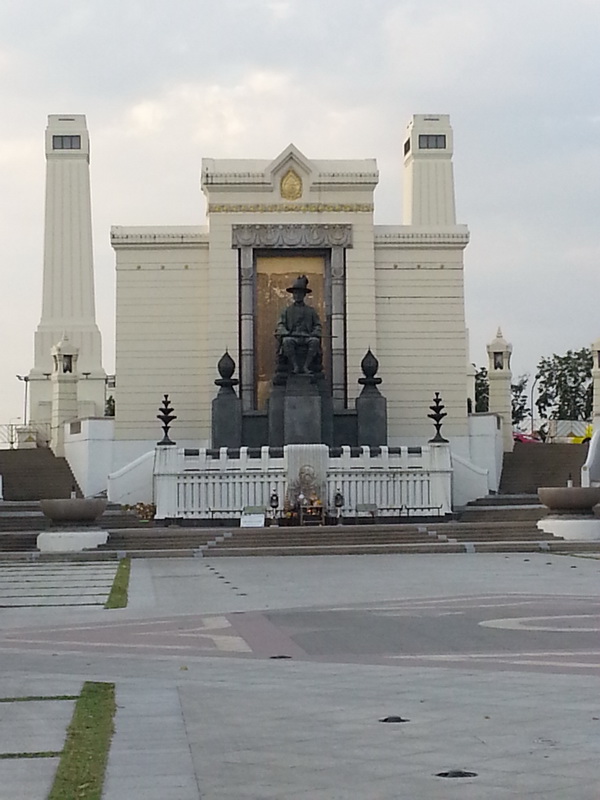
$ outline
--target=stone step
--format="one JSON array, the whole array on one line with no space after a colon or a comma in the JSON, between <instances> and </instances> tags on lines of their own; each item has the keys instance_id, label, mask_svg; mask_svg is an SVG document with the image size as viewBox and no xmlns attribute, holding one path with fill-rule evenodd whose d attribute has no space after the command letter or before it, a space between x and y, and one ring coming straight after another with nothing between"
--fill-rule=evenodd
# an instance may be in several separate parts
<instances>
[{"instance_id":1,"label":"stone step","mask_svg":"<svg viewBox=\"0 0 600 800\"><path fill-rule=\"evenodd\" d=\"M203 554L206 558L219 557L240 557L318 555L353 555L402 553L402 554L487 552L520 553L557 552L555 553L581 552L600 553L600 542L565 542L558 540L482 542L476 540L466 543L445 543L441 542L405 544L340 546L322 547L291 547L247 548L241 547L228 549L219 547L211 548Z\"/></svg>"},{"instance_id":2,"label":"stone step","mask_svg":"<svg viewBox=\"0 0 600 800\"><path fill-rule=\"evenodd\" d=\"M588 452L588 445L558 444L539 445L516 442L512 453L505 453L499 493L504 494L526 493L535 494L540 486L565 486L570 475L575 486L580 485L580 472Z\"/></svg>"},{"instance_id":3,"label":"stone step","mask_svg":"<svg viewBox=\"0 0 600 800\"><path fill-rule=\"evenodd\" d=\"M523 506L512 506L502 507L498 506L488 507L482 506L465 508L459 517L459 521L471 524L483 522L508 522L515 523L531 521L536 522L548 514L548 509L542 505L527 505Z\"/></svg>"},{"instance_id":4,"label":"stone step","mask_svg":"<svg viewBox=\"0 0 600 800\"><path fill-rule=\"evenodd\" d=\"M537 493L533 494L500 494L489 495L470 502L467 504L466 508L471 508L481 506L487 507L498 506L510 506L541 505Z\"/></svg>"},{"instance_id":5,"label":"stone step","mask_svg":"<svg viewBox=\"0 0 600 800\"><path fill-rule=\"evenodd\" d=\"M460 538L471 540L475 537L500 539L504 538L533 537L543 535L537 528L518 528L495 531L482 531L474 526L469 529L454 531L440 531L431 534L425 533L373 533L368 536L350 535L339 536L317 535L276 536L272 535L235 536L224 539L220 545L225 547L259 543L269 544L273 543L277 544L282 543L288 545L302 544L348 542L368 542L429 541L444 537L449 539Z\"/></svg>"}]
</instances>

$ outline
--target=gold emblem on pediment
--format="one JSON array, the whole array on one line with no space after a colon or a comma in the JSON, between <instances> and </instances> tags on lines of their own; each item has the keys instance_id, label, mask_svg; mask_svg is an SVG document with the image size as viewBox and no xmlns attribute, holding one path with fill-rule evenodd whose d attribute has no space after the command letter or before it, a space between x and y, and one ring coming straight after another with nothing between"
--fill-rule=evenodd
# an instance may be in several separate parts
<instances>
[{"instance_id":1,"label":"gold emblem on pediment","mask_svg":"<svg viewBox=\"0 0 600 800\"><path fill-rule=\"evenodd\" d=\"M303 186L301 177L291 168L281 177L280 188L281 198L288 200L298 200L302 195Z\"/></svg>"}]
</instances>

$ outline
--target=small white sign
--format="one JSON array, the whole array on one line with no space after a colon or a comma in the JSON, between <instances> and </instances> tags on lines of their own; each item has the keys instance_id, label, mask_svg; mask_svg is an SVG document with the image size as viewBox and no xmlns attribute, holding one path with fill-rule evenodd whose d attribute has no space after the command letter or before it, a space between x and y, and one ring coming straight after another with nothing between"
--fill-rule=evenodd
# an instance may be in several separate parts
<instances>
[{"instance_id":1,"label":"small white sign","mask_svg":"<svg viewBox=\"0 0 600 800\"><path fill-rule=\"evenodd\" d=\"M242 513L240 521L240 527L245 528L252 527L265 527L265 512L261 513Z\"/></svg>"}]
</instances>

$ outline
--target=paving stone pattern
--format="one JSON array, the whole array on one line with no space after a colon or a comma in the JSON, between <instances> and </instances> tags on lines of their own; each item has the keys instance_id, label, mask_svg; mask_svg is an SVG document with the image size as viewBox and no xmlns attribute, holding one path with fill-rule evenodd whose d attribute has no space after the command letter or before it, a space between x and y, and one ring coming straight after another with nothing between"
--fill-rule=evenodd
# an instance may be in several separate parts
<instances>
[{"instance_id":1,"label":"paving stone pattern","mask_svg":"<svg viewBox=\"0 0 600 800\"><path fill-rule=\"evenodd\" d=\"M598 800L600 796L600 649L596 637L600 626L600 561L569 556L440 555L291 558L135 560L128 608L112 611L92 607L5 609L0 618L0 696L77 693L84 680L113 680L117 687L117 711L103 800L446 800ZM16 764L0 761L0 797L43 800L54 768L45 758L42 775ZM56 717L42 709L40 739L34 739L27 711L19 724L21 742L56 744L67 725L66 704L56 704ZM478 773L472 778L439 778L437 773L460 769ZM10 726L2 727L3 706L0 702L0 751L10 743ZM393 635L394 652L381 664L382 643ZM385 716L402 716L406 724L381 723Z\"/></svg>"},{"instance_id":2,"label":"paving stone pattern","mask_svg":"<svg viewBox=\"0 0 600 800\"><path fill-rule=\"evenodd\" d=\"M20 564L0 562L0 608L16 608L62 606L100 606L105 603L111 588L117 568L117 562L50 563L38 564L34 563Z\"/></svg>"},{"instance_id":3,"label":"paving stone pattern","mask_svg":"<svg viewBox=\"0 0 600 800\"><path fill-rule=\"evenodd\" d=\"M54 681L50 678L41 682L29 678L17 679L3 676L1 683L4 694L0 699L0 754L4 756L8 754L23 756L16 758L0 758L0 800L45 800L51 788L59 761L59 756L49 757L23 757L27 754L60 752L64 746L66 731L73 714L75 700L53 699L59 696L77 696L81 690L82 683L65 680ZM38 693L50 699L28 699L36 688Z\"/></svg>"}]
</instances>

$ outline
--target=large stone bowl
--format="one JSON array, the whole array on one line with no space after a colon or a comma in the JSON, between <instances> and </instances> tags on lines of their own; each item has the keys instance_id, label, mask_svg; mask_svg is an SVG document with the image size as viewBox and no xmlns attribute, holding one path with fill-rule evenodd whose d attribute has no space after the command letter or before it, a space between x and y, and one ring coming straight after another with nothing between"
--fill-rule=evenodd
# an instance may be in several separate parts
<instances>
[{"instance_id":1,"label":"large stone bowl","mask_svg":"<svg viewBox=\"0 0 600 800\"><path fill-rule=\"evenodd\" d=\"M582 515L593 516L593 509L600 501L600 487L564 487L544 487L538 488L538 496L542 504L549 508L553 515Z\"/></svg>"},{"instance_id":2,"label":"large stone bowl","mask_svg":"<svg viewBox=\"0 0 600 800\"><path fill-rule=\"evenodd\" d=\"M65 498L63 499L48 499L40 500L40 506L44 515L57 525L74 525L95 522L104 512L108 503L105 498Z\"/></svg>"}]
</instances>

